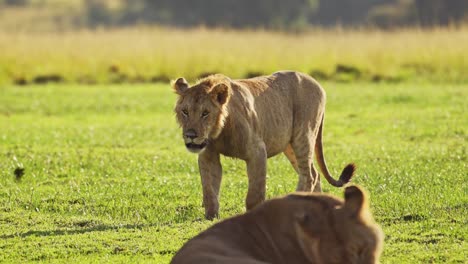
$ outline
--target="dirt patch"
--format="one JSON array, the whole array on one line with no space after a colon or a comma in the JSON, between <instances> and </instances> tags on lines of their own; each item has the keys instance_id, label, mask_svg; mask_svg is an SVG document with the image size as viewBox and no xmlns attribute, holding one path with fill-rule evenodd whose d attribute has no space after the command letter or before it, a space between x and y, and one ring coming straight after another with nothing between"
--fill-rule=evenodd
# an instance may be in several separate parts
<instances>
[{"instance_id":1,"label":"dirt patch","mask_svg":"<svg viewBox=\"0 0 468 264\"><path fill-rule=\"evenodd\" d=\"M22 167L17 167L13 172L15 176L15 180L19 182L19 180L20 182L25 173L25 169Z\"/></svg>"},{"instance_id":2,"label":"dirt patch","mask_svg":"<svg viewBox=\"0 0 468 264\"><path fill-rule=\"evenodd\" d=\"M168 76L164 75L158 75L154 76L150 78L150 82L155 83L161 83L161 82L165 83L169 83L171 79Z\"/></svg>"},{"instance_id":3,"label":"dirt patch","mask_svg":"<svg viewBox=\"0 0 468 264\"><path fill-rule=\"evenodd\" d=\"M331 77L329 76L324 72L320 70L313 70L310 72L310 76L311 76L316 79L319 80L327 80Z\"/></svg>"},{"instance_id":4,"label":"dirt patch","mask_svg":"<svg viewBox=\"0 0 468 264\"><path fill-rule=\"evenodd\" d=\"M23 86L28 84L28 80L27 82L26 78L22 77L16 77L13 79L13 83L16 85Z\"/></svg>"},{"instance_id":5,"label":"dirt patch","mask_svg":"<svg viewBox=\"0 0 468 264\"><path fill-rule=\"evenodd\" d=\"M36 84L40 84L55 83L60 83L64 81L64 79L61 75L55 74L47 74L43 75L39 75L33 78L32 82Z\"/></svg>"},{"instance_id":6,"label":"dirt patch","mask_svg":"<svg viewBox=\"0 0 468 264\"><path fill-rule=\"evenodd\" d=\"M343 74L341 73L354 75L357 77L359 77L361 75L361 71L356 67L348 65L341 64L337 64L335 69L335 73L338 74Z\"/></svg>"}]
</instances>

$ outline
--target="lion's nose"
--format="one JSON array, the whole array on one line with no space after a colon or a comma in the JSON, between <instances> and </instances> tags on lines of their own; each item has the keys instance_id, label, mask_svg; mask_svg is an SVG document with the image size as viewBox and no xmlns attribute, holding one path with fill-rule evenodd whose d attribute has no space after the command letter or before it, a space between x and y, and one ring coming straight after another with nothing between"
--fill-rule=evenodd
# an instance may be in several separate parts
<instances>
[{"instance_id":1,"label":"lion's nose","mask_svg":"<svg viewBox=\"0 0 468 264\"><path fill-rule=\"evenodd\" d=\"M194 131L196 130L190 129L186 131L184 135L186 135L184 136L190 139L195 139L197 136L196 132Z\"/></svg>"}]
</instances>

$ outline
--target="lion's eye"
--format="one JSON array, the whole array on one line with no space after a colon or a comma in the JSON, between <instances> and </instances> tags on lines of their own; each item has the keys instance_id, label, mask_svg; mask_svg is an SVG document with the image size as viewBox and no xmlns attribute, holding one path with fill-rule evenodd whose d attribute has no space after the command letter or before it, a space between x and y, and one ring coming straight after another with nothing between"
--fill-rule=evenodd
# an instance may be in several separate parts
<instances>
[{"instance_id":1,"label":"lion's eye","mask_svg":"<svg viewBox=\"0 0 468 264\"><path fill-rule=\"evenodd\" d=\"M208 116L209 114L209 112L208 111L204 111L201 116L202 118L203 116L203 118Z\"/></svg>"},{"instance_id":2,"label":"lion's eye","mask_svg":"<svg viewBox=\"0 0 468 264\"><path fill-rule=\"evenodd\" d=\"M184 109L183 111L182 109L182 114L187 117L188 115L188 111Z\"/></svg>"}]
</instances>

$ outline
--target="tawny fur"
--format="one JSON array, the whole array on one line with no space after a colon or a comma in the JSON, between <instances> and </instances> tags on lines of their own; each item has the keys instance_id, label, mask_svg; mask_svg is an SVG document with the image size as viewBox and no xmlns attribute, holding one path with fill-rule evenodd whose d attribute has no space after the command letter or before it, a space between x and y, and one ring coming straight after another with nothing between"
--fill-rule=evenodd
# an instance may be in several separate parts
<instances>
[{"instance_id":1,"label":"tawny fur","mask_svg":"<svg viewBox=\"0 0 468 264\"><path fill-rule=\"evenodd\" d=\"M326 264L331 263L368 264L378 263L383 244L383 234L380 228L373 220L368 208L366 194L357 186L346 187L345 200L326 195L303 193L292 194L281 198L269 200L245 214L228 219L216 224L189 241L177 252L171 263L176 264L244 263L307 263Z\"/></svg>"},{"instance_id":2,"label":"tawny fur","mask_svg":"<svg viewBox=\"0 0 468 264\"><path fill-rule=\"evenodd\" d=\"M327 181L334 186L343 186L353 175L355 169L354 165L348 165L338 180L333 179L329 172L323 155L322 136L326 97L325 92L317 82L309 76L299 72L285 71L250 79L232 80L222 75L213 75L199 81L191 87L183 78L179 78L173 85L179 96L175 109L177 119L183 130L184 141L190 151L199 153L199 166L203 190L203 202L208 220L218 215L219 205L218 197L222 171L219 159L221 154L227 156L246 160L249 184L246 202L247 209L252 209L265 199L266 159L284 152L299 176L296 191L321 191L320 177L313 164L313 156L316 154L318 164Z\"/></svg>"}]
</instances>

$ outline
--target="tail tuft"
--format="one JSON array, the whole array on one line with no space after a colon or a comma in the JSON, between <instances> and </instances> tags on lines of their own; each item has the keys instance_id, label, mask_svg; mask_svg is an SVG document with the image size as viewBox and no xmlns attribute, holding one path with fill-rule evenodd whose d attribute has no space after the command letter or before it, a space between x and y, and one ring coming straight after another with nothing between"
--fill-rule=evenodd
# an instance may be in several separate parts
<instances>
[{"instance_id":1,"label":"tail tuft","mask_svg":"<svg viewBox=\"0 0 468 264\"><path fill-rule=\"evenodd\" d=\"M350 163L344 168L340 176L339 181L343 184L348 183L354 175L354 173L356 169L356 165L352 163Z\"/></svg>"}]
</instances>

